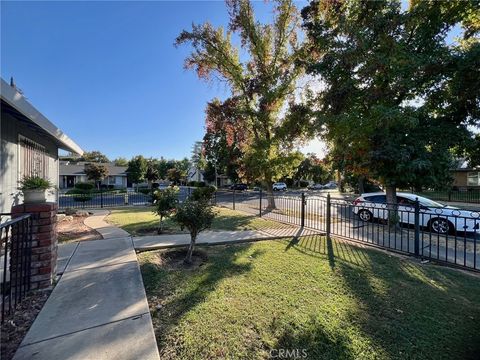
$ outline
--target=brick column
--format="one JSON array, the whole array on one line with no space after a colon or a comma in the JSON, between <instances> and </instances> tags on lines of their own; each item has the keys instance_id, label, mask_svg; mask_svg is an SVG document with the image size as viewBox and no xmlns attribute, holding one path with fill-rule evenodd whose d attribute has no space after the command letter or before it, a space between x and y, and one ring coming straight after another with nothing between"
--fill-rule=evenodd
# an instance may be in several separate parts
<instances>
[{"instance_id":1,"label":"brick column","mask_svg":"<svg viewBox=\"0 0 480 360\"><path fill-rule=\"evenodd\" d=\"M23 204L12 207L12 219L27 213L32 214L32 217L31 272L31 289L47 289L51 287L56 276L57 254L57 233L56 229L57 219L57 204L49 202L47 203Z\"/></svg>"}]
</instances>

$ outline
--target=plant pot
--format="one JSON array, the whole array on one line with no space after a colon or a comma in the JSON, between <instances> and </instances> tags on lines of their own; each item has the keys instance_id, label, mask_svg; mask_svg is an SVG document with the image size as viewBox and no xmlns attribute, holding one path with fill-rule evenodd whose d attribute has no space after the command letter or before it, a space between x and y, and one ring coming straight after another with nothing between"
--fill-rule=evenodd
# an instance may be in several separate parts
<instances>
[{"instance_id":1,"label":"plant pot","mask_svg":"<svg viewBox=\"0 0 480 360\"><path fill-rule=\"evenodd\" d=\"M42 203L46 202L46 190L42 189L31 189L27 190L23 190L24 199L24 203Z\"/></svg>"}]
</instances>

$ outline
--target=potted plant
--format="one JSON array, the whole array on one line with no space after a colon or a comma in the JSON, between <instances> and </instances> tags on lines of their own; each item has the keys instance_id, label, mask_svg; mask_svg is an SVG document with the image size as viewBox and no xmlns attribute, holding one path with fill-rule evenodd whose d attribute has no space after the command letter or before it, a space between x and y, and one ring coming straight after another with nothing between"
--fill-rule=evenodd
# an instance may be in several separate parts
<instances>
[{"instance_id":1,"label":"potted plant","mask_svg":"<svg viewBox=\"0 0 480 360\"><path fill-rule=\"evenodd\" d=\"M24 203L40 203L46 201L46 191L51 188L53 188L53 184L48 180L35 175L31 176L24 176L20 183L21 186L18 188L23 192L24 198Z\"/></svg>"}]
</instances>

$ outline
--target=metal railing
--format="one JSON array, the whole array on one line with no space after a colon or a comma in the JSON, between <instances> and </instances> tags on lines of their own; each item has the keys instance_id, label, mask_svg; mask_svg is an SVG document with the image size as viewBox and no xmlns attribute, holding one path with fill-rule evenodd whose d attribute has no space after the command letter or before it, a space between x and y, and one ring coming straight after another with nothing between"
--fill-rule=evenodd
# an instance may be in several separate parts
<instances>
[{"instance_id":1,"label":"metal railing","mask_svg":"<svg viewBox=\"0 0 480 360\"><path fill-rule=\"evenodd\" d=\"M10 217L10 214L0 214L2 221L0 224L0 240L1 244L0 249L0 278L1 282L0 286L1 296L1 322L3 323L5 316L11 313L24 298L30 289L31 261L32 256L31 252L32 232L32 219L30 214L22 215L16 218L4 221L3 219Z\"/></svg>"},{"instance_id":2,"label":"metal railing","mask_svg":"<svg viewBox=\"0 0 480 360\"><path fill-rule=\"evenodd\" d=\"M463 191L458 190L440 191L424 191L417 194L423 196L424 196L433 200L440 201L458 202L463 203L467 203L480 204L480 189L471 189Z\"/></svg>"},{"instance_id":3,"label":"metal railing","mask_svg":"<svg viewBox=\"0 0 480 360\"><path fill-rule=\"evenodd\" d=\"M245 192L224 191L216 193L216 205L222 206L285 223L317 230L327 236L332 236L360 242L369 245L416 256L469 269L480 270L480 215L478 211L463 210L445 207L441 208L423 206L417 201L400 204L371 203L367 202L357 203L328 196L298 195L277 195L269 202L267 196L262 192Z\"/></svg>"},{"instance_id":4,"label":"metal railing","mask_svg":"<svg viewBox=\"0 0 480 360\"><path fill-rule=\"evenodd\" d=\"M58 195L58 199L59 209L76 208L74 209L97 208L118 207L132 205L146 205L152 202L152 195L139 192L100 191L96 191L90 193L68 194L66 193Z\"/></svg>"}]
</instances>

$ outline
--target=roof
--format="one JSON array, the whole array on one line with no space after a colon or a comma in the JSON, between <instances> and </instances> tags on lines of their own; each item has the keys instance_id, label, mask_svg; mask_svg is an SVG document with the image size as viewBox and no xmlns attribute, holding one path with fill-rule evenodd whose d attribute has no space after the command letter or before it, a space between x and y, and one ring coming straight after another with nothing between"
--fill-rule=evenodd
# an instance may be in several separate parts
<instances>
[{"instance_id":1,"label":"roof","mask_svg":"<svg viewBox=\"0 0 480 360\"><path fill-rule=\"evenodd\" d=\"M9 85L5 80L1 79L1 89L0 96L3 101L21 114L26 119L37 126L46 133L54 138L59 148L81 155L83 154L83 150L71 139L51 122L32 105L24 97L17 89Z\"/></svg>"},{"instance_id":2,"label":"roof","mask_svg":"<svg viewBox=\"0 0 480 360\"><path fill-rule=\"evenodd\" d=\"M59 168L59 176L66 175L86 175L84 170L86 164L91 162L82 162L74 163L70 162L60 161ZM126 176L127 167L120 166L116 166L110 163L96 163L103 165L107 167L109 176Z\"/></svg>"}]
</instances>

